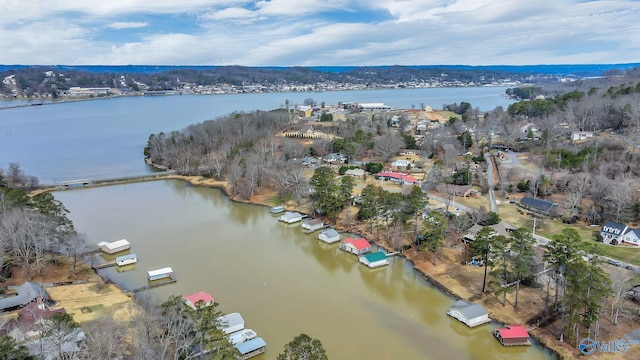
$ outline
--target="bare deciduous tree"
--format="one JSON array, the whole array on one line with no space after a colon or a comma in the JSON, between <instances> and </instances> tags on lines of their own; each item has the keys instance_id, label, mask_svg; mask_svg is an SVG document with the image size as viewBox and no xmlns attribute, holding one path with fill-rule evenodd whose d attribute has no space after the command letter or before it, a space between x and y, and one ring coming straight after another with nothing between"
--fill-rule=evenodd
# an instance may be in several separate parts
<instances>
[{"instance_id":1,"label":"bare deciduous tree","mask_svg":"<svg viewBox=\"0 0 640 360\"><path fill-rule=\"evenodd\" d=\"M612 284L613 291L613 295L610 300L611 304L611 320L612 326L618 324L618 317L621 304L624 298L625 294L629 287L629 282L633 279L635 274L625 269L618 267L613 267L609 272Z\"/></svg>"},{"instance_id":2,"label":"bare deciduous tree","mask_svg":"<svg viewBox=\"0 0 640 360\"><path fill-rule=\"evenodd\" d=\"M385 163L396 153L402 148L403 142L401 138L394 132L388 132L382 136L375 139L374 142L374 148Z\"/></svg>"},{"instance_id":3,"label":"bare deciduous tree","mask_svg":"<svg viewBox=\"0 0 640 360\"><path fill-rule=\"evenodd\" d=\"M15 208L0 214L0 244L6 253L24 267L29 281L35 273L39 273L44 265L44 261L45 251L51 238L55 237L55 226L46 216L23 208Z\"/></svg>"}]
</instances>

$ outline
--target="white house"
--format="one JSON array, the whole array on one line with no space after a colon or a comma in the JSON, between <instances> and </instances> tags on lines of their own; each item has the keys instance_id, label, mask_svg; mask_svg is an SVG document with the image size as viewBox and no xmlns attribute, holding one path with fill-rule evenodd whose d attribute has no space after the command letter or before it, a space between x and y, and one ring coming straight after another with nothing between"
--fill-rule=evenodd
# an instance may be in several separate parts
<instances>
[{"instance_id":1,"label":"white house","mask_svg":"<svg viewBox=\"0 0 640 360\"><path fill-rule=\"evenodd\" d=\"M626 244L628 244L638 246L640 245L640 228L636 229L629 229L624 233L622 242Z\"/></svg>"},{"instance_id":2,"label":"white house","mask_svg":"<svg viewBox=\"0 0 640 360\"><path fill-rule=\"evenodd\" d=\"M406 169L409 165L410 164L408 160L402 159L398 159L391 163L391 166L400 169Z\"/></svg>"},{"instance_id":3,"label":"white house","mask_svg":"<svg viewBox=\"0 0 640 360\"><path fill-rule=\"evenodd\" d=\"M628 227L626 225L610 221L606 221L602 228L600 232L604 243L609 244L614 240L621 243L623 235L627 232Z\"/></svg>"},{"instance_id":4,"label":"white house","mask_svg":"<svg viewBox=\"0 0 640 360\"><path fill-rule=\"evenodd\" d=\"M588 139L593 137L593 132L589 131L573 131L571 134L571 140L574 141L579 141Z\"/></svg>"},{"instance_id":5,"label":"white house","mask_svg":"<svg viewBox=\"0 0 640 360\"><path fill-rule=\"evenodd\" d=\"M470 303L463 300L457 300L451 307L446 314L458 320L468 326L473 327L481 325L490 322L491 320L488 315L488 312L480 304Z\"/></svg>"},{"instance_id":6,"label":"white house","mask_svg":"<svg viewBox=\"0 0 640 360\"><path fill-rule=\"evenodd\" d=\"M330 153L323 158L323 161L331 164L344 163L348 160L347 156L343 155L339 153Z\"/></svg>"}]
</instances>

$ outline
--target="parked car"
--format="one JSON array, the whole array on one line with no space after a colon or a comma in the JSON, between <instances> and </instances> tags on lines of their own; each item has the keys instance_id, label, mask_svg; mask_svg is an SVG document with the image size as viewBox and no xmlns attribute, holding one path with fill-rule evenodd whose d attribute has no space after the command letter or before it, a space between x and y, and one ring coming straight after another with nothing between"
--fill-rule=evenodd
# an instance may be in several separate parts
<instances>
[{"instance_id":1,"label":"parked car","mask_svg":"<svg viewBox=\"0 0 640 360\"><path fill-rule=\"evenodd\" d=\"M609 259L608 258L607 263L609 263L611 265L620 267L622 265L621 262L615 260Z\"/></svg>"}]
</instances>

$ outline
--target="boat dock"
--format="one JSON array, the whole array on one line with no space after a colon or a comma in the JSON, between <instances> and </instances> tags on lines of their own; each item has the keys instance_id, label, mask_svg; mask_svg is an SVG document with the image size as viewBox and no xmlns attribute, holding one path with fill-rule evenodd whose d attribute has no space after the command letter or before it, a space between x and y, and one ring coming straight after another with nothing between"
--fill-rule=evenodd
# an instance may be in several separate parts
<instances>
[{"instance_id":1,"label":"boat dock","mask_svg":"<svg viewBox=\"0 0 640 360\"><path fill-rule=\"evenodd\" d=\"M103 269L106 268L113 267L117 265L115 260L113 261L112 261L105 263L91 266L92 269L97 270Z\"/></svg>"},{"instance_id":2,"label":"boat dock","mask_svg":"<svg viewBox=\"0 0 640 360\"><path fill-rule=\"evenodd\" d=\"M311 234L317 231L328 228L330 226L328 225L324 225L321 227L310 229L308 229L304 230L304 233L307 234Z\"/></svg>"},{"instance_id":3,"label":"boat dock","mask_svg":"<svg viewBox=\"0 0 640 360\"><path fill-rule=\"evenodd\" d=\"M178 281L174 278L169 279L171 280L164 281L160 283L152 284L150 284L140 287L129 290L126 290L123 292L128 293L133 293L133 294L147 290L148 290L172 284L177 282Z\"/></svg>"}]
</instances>

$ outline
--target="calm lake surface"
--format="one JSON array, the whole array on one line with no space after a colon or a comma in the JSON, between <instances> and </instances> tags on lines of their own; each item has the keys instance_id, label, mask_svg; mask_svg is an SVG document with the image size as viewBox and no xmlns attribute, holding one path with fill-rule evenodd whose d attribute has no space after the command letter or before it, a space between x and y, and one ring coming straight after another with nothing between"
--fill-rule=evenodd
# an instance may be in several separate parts
<instances>
[{"instance_id":1,"label":"calm lake surface","mask_svg":"<svg viewBox=\"0 0 640 360\"><path fill-rule=\"evenodd\" d=\"M302 104L306 98L312 98L319 103L336 104L340 102L382 102L397 108L410 108L414 104L418 109L421 103L440 109L443 104L466 101L483 110L490 110L497 106L507 107L513 101L501 96L507 87L476 87L472 88L446 88L280 93L141 97L127 97L23 107L0 110L0 168L7 168L9 162L17 162L27 174L37 176L42 184L51 184L78 179L107 179L148 174L155 171L143 162L143 149L150 134L183 129L188 125L219 117L237 111L270 110L283 107L287 98L292 104Z\"/></svg>"},{"instance_id":2,"label":"calm lake surface","mask_svg":"<svg viewBox=\"0 0 640 360\"><path fill-rule=\"evenodd\" d=\"M86 234L90 244L127 238L132 244L131 252L138 254L139 262L131 271L119 272L113 268L101 271L125 289L146 285L146 271L171 265L178 283L140 293L155 301L162 301L171 295L184 295L199 291L212 293L224 312L241 312L247 327L255 330L268 344L266 353L256 359L273 359L293 337L303 332L321 340L331 359L548 359L552 356L539 346L504 348L492 336L490 331L498 325L490 324L472 330L445 315L453 300L431 286L402 259L394 258L391 266L372 270L360 265L355 256L338 251L338 244L327 245L302 232L299 226L279 223L265 207L231 202L219 190L195 187L177 181L160 181L56 192L55 196L71 211L70 216L79 232Z\"/></svg>"}]
</instances>

